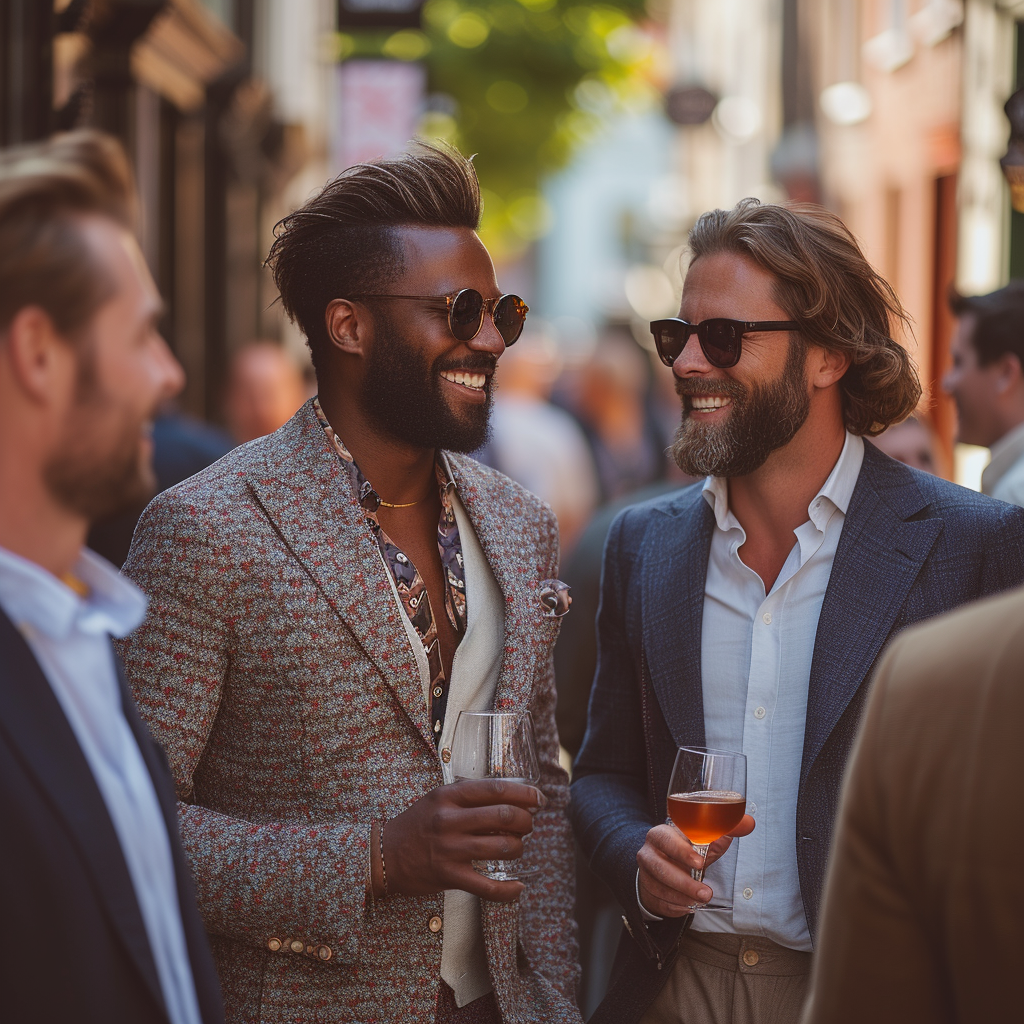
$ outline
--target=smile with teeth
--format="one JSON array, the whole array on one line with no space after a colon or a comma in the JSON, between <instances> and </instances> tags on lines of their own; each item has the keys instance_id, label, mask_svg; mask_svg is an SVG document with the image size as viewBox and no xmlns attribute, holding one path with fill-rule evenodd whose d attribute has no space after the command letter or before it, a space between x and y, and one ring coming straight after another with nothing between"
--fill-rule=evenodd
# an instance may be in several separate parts
<instances>
[{"instance_id":1,"label":"smile with teeth","mask_svg":"<svg viewBox=\"0 0 1024 1024\"><path fill-rule=\"evenodd\" d=\"M731 398L721 396L691 395L690 400L691 408L695 411L711 411L717 409L726 407L731 404Z\"/></svg>"},{"instance_id":2,"label":"smile with teeth","mask_svg":"<svg viewBox=\"0 0 1024 1024\"><path fill-rule=\"evenodd\" d=\"M442 371L441 375L448 381L476 390L483 390L486 383L486 375L482 373L455 371Z\"/></svg>"}]
</instances>

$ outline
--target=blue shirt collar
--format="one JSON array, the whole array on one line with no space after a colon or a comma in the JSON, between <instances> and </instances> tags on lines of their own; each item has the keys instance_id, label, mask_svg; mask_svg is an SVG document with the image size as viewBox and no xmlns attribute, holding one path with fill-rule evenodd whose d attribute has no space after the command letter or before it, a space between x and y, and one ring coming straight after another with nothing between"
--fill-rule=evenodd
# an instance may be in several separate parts
<instances>
[{"instance_id":1,"label":"blue shirt collar","mask_svg":"<svg viewBox=\"0 0 1024 1024\"><path fill-rule=\"evenodd\" d=\"M65 639L74 631L94 635L108 635L119 638L126 636L143 622L148 601L143 593L102 558L84 547L71 571L89 588L89 595L82 597L38 564L0 547L0 604L18 628L26 626L53 640Z\"/></svg>"}]
</instances>

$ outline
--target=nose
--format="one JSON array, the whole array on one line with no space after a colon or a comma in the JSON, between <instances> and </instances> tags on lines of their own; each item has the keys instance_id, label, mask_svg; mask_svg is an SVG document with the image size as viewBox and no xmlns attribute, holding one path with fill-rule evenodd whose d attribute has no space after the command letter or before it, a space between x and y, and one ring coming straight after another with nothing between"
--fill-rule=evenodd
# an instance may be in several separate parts
<instances>
[{"instance_id":1,"label":"nose","mask_svg":"<svg viewBox=\"0 0 1024 1024\"><path fill-rule=\"evenodd\" d=\"M693 333L689 337L682 351L673 363L673 373L680 378L691 375L708 373L713 369L701 349L697 335Z\"/></svg>"},{"instance_id":2,"label":"nose","mask_svg":"<svg viewBox=\"0 0 1024 1024\"><path fill-rule=\"evenodd\" d=\"M164 402L180 393L184 387L186 380L184 369L171 351L163 337L158 335L158 343L157 347L160 373L160 402Z\"/></svg>"},{"instance_id":3,"label":"nose","mask_svg":"<svg viewBox=\"0 0 1024 1024\"><path fill-rule=\"evenodd\" d=\"M486 352L492 355L496 359L502 355L506 347L505 343L493 320L492 312L488 310L484 314L483 322L480 330L475 337L467 344L475 351Z\"/></svg>"}]
</instances>

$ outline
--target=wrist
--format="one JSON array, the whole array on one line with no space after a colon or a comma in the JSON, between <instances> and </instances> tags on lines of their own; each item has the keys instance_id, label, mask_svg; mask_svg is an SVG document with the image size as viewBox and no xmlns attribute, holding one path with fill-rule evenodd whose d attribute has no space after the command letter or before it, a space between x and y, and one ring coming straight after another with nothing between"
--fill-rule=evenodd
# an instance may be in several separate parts
<instances>
[{"instance_id":1,"label":"wrist","mask_svg":"<svg viewBox=\"0 0 1024 1024\"><path fill-rule=\"evenodd\" d=\"M386 897L388 893L388 885L386 861L386 842L385 835L387 823L374 821L371 825L370 846L370 864L369 887L371 897L375 899Z\"/></svg>"},{"instance_id":2,"label":"wrist","mask_svg":"<svg viewBox=\"0 0 1024 1024\"><path fill-rule=\"evenodd\" d=\"M642 902L639 887L639 880L640 872L638 868L636 875L635 886L637 905L645 922L660 921L665 919L657 915L648 910Z\"/></svg>"}]
</instances>

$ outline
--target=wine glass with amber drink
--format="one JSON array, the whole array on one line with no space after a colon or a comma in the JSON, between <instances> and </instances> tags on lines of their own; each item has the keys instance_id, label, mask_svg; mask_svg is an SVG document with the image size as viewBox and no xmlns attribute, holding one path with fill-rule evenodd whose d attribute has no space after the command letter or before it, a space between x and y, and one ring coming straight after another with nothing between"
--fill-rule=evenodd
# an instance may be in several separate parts
<instances>
[{"instance_id":1,"label":"wine glass with amber drink","mask_svg":"<svg viewBox=\"0 0 1024 1024\"><path fill-rule=\"evenodd\" d=\"M742 753L701 747L683 747L678 749L669 784L667 806L669 818L691 843L702 859L701 869L691 869L692 876L698 881L703 880L709 846L736 828L744 817L746 802L746 758ZM714 896L709 904L692 904L690 910L733 910L732 901Z\"/></svg>"}]
</instances>

